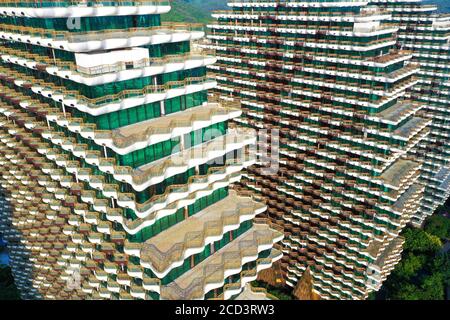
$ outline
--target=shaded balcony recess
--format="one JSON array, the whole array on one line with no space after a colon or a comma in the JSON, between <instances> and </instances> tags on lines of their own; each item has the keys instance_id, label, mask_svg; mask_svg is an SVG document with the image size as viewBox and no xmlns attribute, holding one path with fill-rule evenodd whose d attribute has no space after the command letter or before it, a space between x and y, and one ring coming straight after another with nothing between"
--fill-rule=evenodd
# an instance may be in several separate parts
<instances>
[{"instance_id":1,"label":"shaded balcony recess","mask_svg":"<svg viewBox=\"0 0 450 320\"><path fill-rule=\"evenodd\" d=\"M445 167L441 167L439 171L434 175L433 179L437 180L437 181L441 182L441 183L440 187L443 188L447 189L447 188L450 184L450 167L446 166Z\"/></svg>"}]
</instances>

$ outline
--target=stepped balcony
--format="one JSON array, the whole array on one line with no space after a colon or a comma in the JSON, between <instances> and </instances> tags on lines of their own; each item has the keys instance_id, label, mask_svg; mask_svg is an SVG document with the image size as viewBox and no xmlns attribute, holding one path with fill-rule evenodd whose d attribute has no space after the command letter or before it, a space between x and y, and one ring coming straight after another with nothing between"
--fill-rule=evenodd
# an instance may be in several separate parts
<instances>
[{"instance_id":1,"label":"stepped balcony","mask_svg":"<svg viewBox=\"0 0 450 320\"><path fill-rule=\"evenodd\" d=\"M26 0L2 0L0 3L0 13L11 16L21 16L33 18L57 18L72 17L75 11L78 17L92 17L106 15L112 16L119 15L140 15L161 14L168 13L171 8L169 0L151 0L129 1L120 0L116 1L90 0L84 1L78 0L46 0L42 1Z\"/></svg>"},{"instance_id":2,"label":"stepped balcony","mask_svg":"<svg viewBox=\"0 0 450 320\"><path fill-rule=\"evenodd\" d=\"M82 119L66 118L59 110L55 112L48 112L46 115L48 121L55 121L61 126L66 126L73 132L79 132L81 136L87 139L92 139L100 146L104 145L109 147L119 154L126 154L153 144L179 137L191 132L220 122L224 122L239 116L242 111L231 106L222 106L216 103L211 103L189 109L183 112L177 113L110 131L106 130L95 130L95 125L89 124L84 124ZM52 134L45 124L36 122L29 128L37 133L41 133L45 139L50 139L57 144L62 144L63 149L68 150L72 150L76 140L66 138L59 133ZM5 114L12 112L16 112L17 121L23 122L30 118L26 113L17 113L13 107L4 106L0 111ZM20 104L23 109L32 109L35 100L24 101L25 97L19 94ZM12 89L5 89L9 93Z\"/></svg>"},{"instance_id":3,"label":"stepped balcony","mask_svg":"<svg viewBox=\"0 0 450 320\"><path fill-rule=\"evenodd\" d=\"M283 19L281 24L272 24L266 23L262 26L252 22L240 22L238 26L234 21L226 21L228 22L221 21L217 24L208 25L208 28L216 30L221 30L258 31L264 31L268 29L274 32L280 32L280 29L286 30L287 28L291 33L306 34L339 35L344 35L357 36L367 35L375 33L382 34L395 32L398 28L393 27L388 24L382 24L366 26L357 25L353 26L338 25L332 26L324 24L320 26L308 24L308 21L303 21L292 24L284 23ZM339 20L337 15L333 21ZM307 19L311 15L307 15L305 18ZM345 13L346 17L349 13Z\"/></svg>"},{"instance_id":4,"label":"stepped balcony","mask_svg":"<svg viewBox=\"0 0 450 320\"><path fill-rule=\"evenodd\" d=\"M430 119L418 117L413 117L412 119L402 126L393 132L394 136L399 139L406 141L411 142L411 140L417 140L417 137L421 131L422 132L430 125L432 121ZM423 137L418 140L421 140L425 137ZM420 141L416 141L417 144Z\"/></svg>"},{"instance_id":5,"label":"stepped balcony","mask_svg":"<svg viewBox=\"0 0 450 320\"><path fill-rule=\"evenodd\" d=\"M128 126L112 131L110 139L99 139L94 136L94 141L100 145L105 145L111 148L116 152L120 154L126 154L145 147L151 145L185 135L186 134L212 125L218 123L227 121L240 116L242 111L235 108L223 107L219 104L212 103L188 109L182 112L172 114L162 117L138 123L138 124Z\"/></svg>"},{"instance_id":6,"label":"stepped balcony","mask_svg":"<svg viewBox=\"0 0 450 320\"><path fill-rule=\"evenodd\" d=\"M400 222L401 226L406 224L409 220L410 216L416 213L418 209L419 203L422 199L424 190L424 186L418 183L414 183L406 190L403 193L391 207L392 211L398 214L402 214L402 218Z\"/></svg>"},{"instance_id":7,"label":"stepped balcony","mask_svg":"<svg viewBox=\"0 0 450 320\"><path fill-rule=\"evenodd\" d=\"M303 64L287 61L283 61L283 64L297 68L307 66L314 67L318 69L331 70L346 71L351 71L347 68L343 67L334 67L332 64L338 55L334 53L330 53L324 57L319 54L316 56L306 54L302 55L300 51L288 50L286 51L295 58L308 58ZM264 57L257 56L253 57L247 61L235 57L237 56L231 54L227 51L221 52L219 57L217 57L218 61L233 62L250 66L259 63L266 63L273 64L278 67L282 66L281 61L275 58L281 55L281 50L268 49ZM412 51L402 50L391 50L388 54L374 58L370 58L366 60L368 64L375 67L384 68L390 65L410 59L412 56ZM368 75L376 74L381 76L387 74L383 72L377 72L365 69L361 70L361 74ZM320 59L323 60L328 61L330 64L328 68L324 66L315 65L313 62ZM346 59L350 62L355 60L355 56L348 55L344 54L339 54L339 58ZM271 38L276 41L276 37L268 37ZM215 50L219 50L218 46Z\"/></svg>"},{"instance_id":8,"label":"stepped balcony","mask_svg":"<svg viewBox=\"0 0 450 320\"><path fill-rule=\"evenodd\" d=\"M186 196L186 197L168 204L164 202L159 203L164 209L157 210L152 213L147 213L151 210L143 213L138 211L134 212L144 217L134 220L128 220L124 219L121 210L107 210L107 218L108 220L120 223L126 232L130 234L135 234L145 228L152 225L161 218L174 214L180 209L192 204L199 199L212 194L216 190L228 186L231 182L235 181L235 182L239 181L241 177L239 172L231 177L214 183L207 188L193 193L186 192L185 195L179 194L180 197ZM177 188L174 188L166 192L170 199L173 194L174 198L178 195L172 193ZM151 200L147 203L151 204ZM182 188L186 186L181 186Z\"/></svg>"},{"instance_id":9,"label":"stepped balcony","mask_svg":"<svg viewBox=\"0 0 450 320\"><path fill-rule=\"evenodd\" d=\"M258 35L253 38L254 41L258 39L263 39L267 41L277 41L271 43L281 43L293 46L297 44L305 47L314 48L319 46L325 48L334 49L365 51L375 48L387 47L395 42L395 38L393 36L386 38L373 40L366 42L362 45L358 42L354 40L355 36L347 36L348 40L325 38L318 39L312 35L308 37L301 35L297 37L267 36L263 35ZM244 36L240 39L236 37L235 30L228 30L218 31L214 28L206 38L213 40L221 39L219 40L239 41L246 43L248 43L243 40L245 33L240 34ZM238 52L244 50L232 44L226 44L222 43L218 46L212 45L203 45L206 47L204 48L225 50L232 52ZM259 55L264 56L269 56L269 51L259 50L257 50ZM354 55L339 54L339 57L354 59ZM316 55L331 56L333 55L319 51ZM293 54L301 55L303 52L302 50L296 50ZM309 55L309 51L304 53ZM285 53L290 51L288 48ZM280 57L282 54L280 51L279 53Z\"/></svg>"},{"instance_id":10,"label":"stepped balcony","mask_svg":"<svg viewBox=\"0 0 450 320\"><path fill-rule=\"evenodd\" d=\"M268 225L255 224L254 227L214 254L190 270L168 285L161 287L161 299L168 300L186 300L203 299L206 293L212 290L223 286L227 277L238 274L245 278L245 270L242 274L242 267L246 262L256 261L257 265L256 269L259 271L270 267L273 263L281 258L281 254L278 250L272 249L270 255L266 258L258 260L258 254L263 251L271 249L274 243L278 242L283 238L283 234L270 228ZM256 271L253 278L247 280L247 282L256 278ZM244 282L241 287L245 286Z\"/></svg>"},{"instance_id":11,"label":"stepped balcony","mask_svg":"<svg viewBox=\"0 0 450 320\"><path fill-rule=\"evenodd\" d=\"M216 85L216 81L208 77L191 77L181 81L176 81L168 82L163 85L151 85L140 90L126 90L114 95L110 95L93 99L87 98L79 94L78 91L69 91L63 87L59 87L52 83L47 82L30 77L22 73L13 71L11 69L0 67L0 78L4 79L8 78L14 85L21 87L29 87L34 93L64 104L76 108L80 111L88 113L95 116L106 113L154 102L166 100L166 99L197 92L214 88Z\"/></svg>"},{"instance_id":12,"label":"stepped balcony","mask_svg":"<svg viewBox=\"0 0 450 320\"><path fill-rule=\"evenodd\" d=\"M133 209L138 217L138 218L148 220L156 218L154 217L164 216L177 209L192 204L195 200L210 194L215 190L240 180L240 171L245 168L244 162L236 161L230 161L226 163L226 166L222 166L210 169L207 175L201 176L197 175L190 178L188 183L184 185L176 185L169 187L164 194L156 196L141 204L136 202L134 194L118 194L117 201L118 205L124 208ZM111 216L111 220L119 222L125 225L128 232L136 228L135 222L131 223L116 219ZM254 164L254 160L245 164ZM170 210L167 212L164 210Z\"/></svg>"},{"instance_id":13,"label":"stepped balcony","mask_svg":"<svg viewBox=\"0 0 450 320\"><path fill-rule=\"evenodd\" d=\"M238 196L235 191L230 191L230 195L224 199L182 222L174 226L168 230L159 234L142 245L139 255L141 261L141 265L152 270L161 279L173 269L183 264L184 260L191 256L203 251L205 247L216 241L220 240L225 233L235 230L244 222L252 219L257 215L265 211L266 207L259 203L255 202L250 198Z\"/></svg>"},{"instance_id":14,"label":"stepped balcony","mask_svg":"<svg viewBox=\"0 0 450 320\"><path fill-rule=\"evenodd\" d=\"M162 26L156 26L145 28L136 28L120 30L106 30L82 32L54 31L47 29L20 26L14 25L0 24L0 38L7 40L12 40L20 42L60 49L75 52L86 52L143 46L151 44L199 40L204 37L203 25L170 23Z\"/></svg>"},{"instance_id":15,"label":"stepped balcony","mask_svg":"<svg viewBox=\"0 0 450 320\"><path fill-rule=\"evenodd\" d=\"M362 68L359 70L352 68L338 67L331 65L320 65L312 63L302 63L279 61L280 60L252 58L251 63L242 67L236 66L233 70L234 73L240 73L243 80L247 76L245 72L250 72L250 74L262 74L269 79L275 79L280 81L293 79L282 71L288 68L305 73L318 74L322 77L327 76L338 76L358 79L371 80L386 83L394 83L417 73L419 69L419 64L410 64L398 70L391 72L385 72L381 71L377 72ZM277 65L279 71L272 71L262 70L252 65L260 62L266 64L270 62ZM225 73L229 72L229 64L225 63L218 63L208 68L212 70L221 70ZM227 57L233 57L225 54L218 59L227 62ZM303 76L303 78L311 80L315 78L314 76ZM364 88L374 88L368 85Z\"/></svg>"},{"instance_id":16,"label":"stepped balcony","mask_svg":"<svg viewBox=\"0 0 450 320\"><path fill-rule=\"evenodd\" d=\"M155 179L164 179L164 175L168 174L171 176L170 170L183 171L184 166L194 167L196 162L201 164L215 158L215 154L208 157L208 152L212 153L219 152L221 156L232 150L239 150L243 146L248 145L247 141L254 139L248 136L243 138L235 133L231 133L220 140L219 143L215 140L195 148L169 157L137 169L133 170L127 167L114 167L115 176L121 174L124 176L125 172L129 180L134 179L136 176L143 177L140 175L151 176ZM253 156L235 160L228 160L225 164L225 168L220 172L221 169L215 169L216 172L206 180L200 181L198 185L192 184L190 189L184 191L199 189L208 182L215 182L220 184L220 178L226 178L228 175L234 181L238 177L234 174L241 169L254 163L255 160ZM66 163L65 169L69 172L77 174L78 179L89 182L93 187L102 189L109 185L105 185L103 176L95 176L91 175L91 169L81 168L77 161L71 161ZM62 174L62 171L57 171L47 166L48 169L43 168L44 172L51 175L57 181L61 181L68 178ZM125 207L136 207L136 204L132 202L130 198L125 195L119 194L119 203ZM36 150L48 158L56 161L58 154L48 149ZM147 215L149 210L155 210L159 207L158 203L153 204L152 208L148 209L148 203L142 207L145 211L142 216ZM107 171L114 164L112 163L105 169L105 161L100 161L99 166L101 170ZM180 157L186 154L195 156L192 158L186 157L180 161ZM160 172L160 178L156 175L150 175L153 173ZM221 145L226 149L216 149ZM231 147L224 142L231 142ZM111 192L111 186L109 186L107 191ZM205 156L207 160L201 161ZM238 144L237 147L232 144ZM176 197L176 195L171 196Z\"/></svg>"},{"instance_id":17,"label":"stepped balcony","mask_svg":"<svg viewBox=\"0 0 450 320\"><path fill-rule=\"evenodd\" d=\"M89 151L80 144L66 149L73 152L76 157L85 157L87 162L98 166L102 170L106 172L114 172L115 176L122 180L125 172L128 172L127 180L135 182L135 179L144 183L148 183L148 181L142 181L142 176L146 176L162 180L173 175L184 172L183 170L191 168L195 166L224 155L233 150L238 150L250 144L254 141L255 137L246 131L239 130L239 132L233 131L227 135L171 156L157 161L134 170L126 167L115 167L113 162L106 160L101 160L99 152L93 151ZM94 177L90 177L90 170L82 169L71 160L69 164L67 157L60 157L54 148L54 150L37 150L51 160L66 168L70 172L77 172L78 178L84 181L89 180L95 187L100 187L104 186L102 178L97 183ZM62 180L62 172L48 170L47 173L51 174L54 179ZM247 166L255 161L251 159L247 159L240 165ZM62 140L58 142L52 136L51 140L57 144L61 144ZM228 170L230 174L236 167L231 167ZM157 170L160 173L158 178ZM175 173L168 172L173 170Z\"/></svg>"},{"instance_id":18,"label":"stepped balcony","mask_svg":"<svg viewBox=\"0 0 450 320\"><path fill-rule=\"evenodd\" d=\"M386 109L381 112L375 114L371 114L366 117L367 120L383 123L384 124L397 126L403 121L415 114L420 110L421 110L423 106L409 100L405 100L394 105Z\"/></svg>"},{"instance_id":19,"label":"stepped balcony","mask_svg":"<svg viewBox=\"0 0 450 320\"><path fill-rule=\"evenodd\" d=\"M3 47L1 50L1 58L3 61L46 72L52 75L57 75L63 78L87 85L95 85L127 80L142 77L152 76L176 71L196 68L213 64L217 59L212 56L208 56L190 53L175 55L169 55L162 57L149 57L147 49L143 49L134 48L121 50L122 57L115 53L119 57L111 56L111 53L95 54L80 54L80 61L83 57L83 62L71 62L27 52L18 49ZM116 62L105 65L104 60L118 60Z\"/></svg>"},{"instance_id":20,"label":"stepped balcony","mask_svg":"<svg viewBox=\"0 0 450 320\"><path fill-rule=\"evenodd\" d=\"M246 146L254 144L256 138L249 130L241 129L230 130L227 135L219 137L211 141L180 152L169 157L159 160L147 165L142 166L135 170L125 167L114 167L113 173L115 178L120 181L126 182L131 184L136 191L141 191L152 185L159 183L168 178L177 174L182 173L196 166L206 163L211 160L221 157L234 150L241 150Z\"/></svg>"},{"instance_id":21,"label":"stepped balcony","mask_svg":"<svg viewBox=\"0 0 450 320\"><path fill-rule=\"evenodd\" d=\"M417 179L419 171L421 167L421 163L416 161L405 159L399 159L391 166L384 171L382 175L377 178L381 179L382 185L386 186L391 189L395 190L399 195Z\"/></svg>"},{"instance_id":22,"label":"stepped balcony","mask_svg":"<svg viewBox=\"0 0 450 320\"><path fill-rule=\"evenodd\" d=\"M372 280L367 282L369 289L377 291L381 287L382 283L392 271L394 268L396 263L400 260L402 249L405 239L401 237L397 237L387 243L376 243L369 249L372 251L371 255L376 257L373 263L370 264L367 269L367 275L370 280ZM375 283L372 283L373 280Z\"/></svg>"},{"instance_id":23,"label":"stepped balcony","mask_svg":"<svg viewBox=\"0 0 450 320\"><path fill-rule=\"evenodd\" d=\"M373 21L374 17L385 20L391 17L390 12L381 8L377 9L361 8L360 13L354 13L346 11L320 12L320 15L314 15L303 8L296 8L296 11L291 11L281 12L266 10L262 7L258 7L258 11L255 11L250 14L246 13L235 12L224 10L215 10L211 16L216 19L223 18L234 19L238 18L241 19L263 19L267 18L284 21L287 19L297 21L308 21L316 19L320 17L321 21L346 22L362 22Z\"/></svg>"}]
</instances>

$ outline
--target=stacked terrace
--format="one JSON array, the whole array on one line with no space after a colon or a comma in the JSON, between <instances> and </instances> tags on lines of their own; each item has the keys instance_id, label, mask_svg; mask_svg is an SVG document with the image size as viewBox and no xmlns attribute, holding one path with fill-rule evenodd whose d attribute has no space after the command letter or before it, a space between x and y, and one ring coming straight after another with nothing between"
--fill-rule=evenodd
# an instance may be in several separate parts
<instances>
[{"instance_id":1,"label":"stacked terrace","mask_svg":"<svg viewBox=\"0 0 450 320\"><path fill-rule=\"evenodd\" d=\"M400 258L403 241L399 234L417 210L424 187L417 182L422 164L407 154L429 134L429 120L416 115L423 106L405 96L406 90L417 83L418 65L411 63L412 53L396 49L396 28L381 22L390 19L390 12L370 6L364 1L304 1L234 0L229 2L230 10L215 12L216 22L208 26L210 30L205 48L217 50L218 63L209 67L218 82L217 95L223 101L240 101L245 116L235 120L242 128L270 129L268 136L258 142L263 150L269 150L270 155L261 155L256 165L249 168L241 186L263 197L268 207L267 217L284 228L286 236L283 242L284 257L280 265L287 285L295 287L305 272L312 275L314 293L325 299L365 299L370 292L378 289ZM279 151L280 167L276 174L267 173L266 166ZM280 136L277 146L277 129Z\"/></svg>"},{"instance_id":2,"label":"stacked terrace","mask_svg":"<svg viewBox=\"0 0 450 320\"><path fill-rule=\"evenodd\" d=\"M238 129L228 125L229 121L241 115L241 110L228 104L208 103L206 92L217 84L206 76L206 66L216 62L215 58L190 51L190 41L204 37L204 32L188 26L161 25L160 16L170 10L169 1L0 1L0 148L1 183L0 219L1 229L11 245L11 259L15 277L25 299L230 299L240 294L246 283L255 279L259 271L268 268L283 255L272 246L284 237L276 225L270 226L267 219L252 219L266 210L266 206L247 193L239 194L229 186L241 179L241 170L256 162L249 148L257 139L249 129Z\"/></svg>"},{"instance_id":3,"label":"stacked terrace","mask_svg":"<svg viewBox=\"0 0 450 320\"><path fill-rule=\"evenodd\" d=\"M423 5L420 0L402 0L398 1L382 0L375 0L373 4L392 13L392 18L387 20L388 24L400 26L398 38L400 47L413 52L413 58L412 63L419 64L421 69L418 74L420 80L419 84L411 89L409 93L410 98L423 105L422 115L432 119L430 135L425 139L412 151L414 155L424 159L424 165L422 170L421 179L426 186L425 194L421 204L421 208L413 218L413 223L418 226L422 225L425 219L433 213L439 205L443 205L450 194L450 113L449 106L450 98L450 15L446 15L434 13L438 8L434 5Z\"/></svg>"}]
</instances>

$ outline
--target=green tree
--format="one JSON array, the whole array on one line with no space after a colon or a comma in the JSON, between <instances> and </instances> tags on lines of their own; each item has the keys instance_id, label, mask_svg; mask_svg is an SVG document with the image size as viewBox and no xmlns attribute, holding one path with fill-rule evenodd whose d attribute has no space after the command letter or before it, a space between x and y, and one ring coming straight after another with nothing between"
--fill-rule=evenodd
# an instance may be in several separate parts
<instances>
[{"instance_id":1,"label":"green tree","mask_svg":"<svg viewBox=\"0 0 450 320\"><path fill-rule=\"evenodd\" d=\"M400 290L392 292L390 299L395 300L420 300L419 291L417 287L414 284L410 283L403 283Z\"/></svg>"},{"instance_id":2,"label":"green tree","mask_svg":"<svg viewBox=\"0 0 450 320\"><path fill-rule=\"evenodd\" d=\"M19 292L14 283L14 279L12 275L10 267L0 266L0 301L3 300L19 300L20 296Z\"/></svg>"},{"instance_id":3,"label":"green tree","mask_svg":"<svg viewBox=\"0 0 450 320\"><path fill-rule=\"evenodd\" d=\"M420 287L419 295L422 300L443 300L445 297L445 291L444 278L442 273L438 272L424 277Z\"/></svg>"},{"instance_id":4,"label":"green tree","mask_svg":"<svg viewBox=\"0 0 450 320\"><path fill-rule=\"evenodd\" d=\"M438 237L441 239L449 239L450 237L450 219L441 215L434 215L428 219L424 227L424 230L429 233Z\"/></svg>"},{"instance_id":5,"label":"green tree","mask_svg":"<svg viewBox=\"0 0 450 320\"><path fill-rule=\"evenodd\" d=\"M407 253L406 255L400 262L396 268L396 272L399 277L404 279L412 277L417 274L419 270L423 268L424 264L426 263L427 257L423 255L415 255L411 253Z\"/></svg>"},{"instance_id":6,"label":"green tree","mask_svg":"<svg viewBox=\"0 0 450 320\"><path fill-rule=\"evenodd\" d=\"M423 230L419 229L407 228L403 235L406 240L404 247L405 250L410 251L417 253L434 253L440 250L442 246L442 243L439 237L430 234Z\"/></svg>"},{"instance_id":7,"label":"green tree","mask_svg":"<svg viewBox=\"0 0 450 320\"><path fill-rule=\"evenodd\" d=\"M450 283L450 262L449 255L441 252L442 246L442 242L438 236L423 230L411 228L406 228L403 233L405 240L404 250L402 259L393 272L385 282L381 290L375 295L379 299L410 300L441 300L445 299L445 289Z\"/></svg>"}]
</instances>

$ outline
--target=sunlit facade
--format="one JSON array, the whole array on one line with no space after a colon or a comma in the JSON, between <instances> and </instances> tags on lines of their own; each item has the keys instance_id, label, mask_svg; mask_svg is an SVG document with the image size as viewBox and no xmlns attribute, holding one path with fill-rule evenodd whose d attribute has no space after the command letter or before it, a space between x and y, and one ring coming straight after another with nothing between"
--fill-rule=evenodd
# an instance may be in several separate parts
<instances>
[{"instance_id":1,"label":"sunlit facade","mask_svg":"<svg viewBox=\"0 0 450 320\"><path fill-rule=\"evenodd\" d=\"M259 139L260 147L280 156L280 167L277 174L263 174L268 162L265 156L259 157L257 163L246 171L241 187L263 197L268 208L266 216L284 229L283 258L279 265L286 283L300 299L304 297L306 288L311 285L313 293L323 299L366 299L370 293L378 289L400 259L404 239L398 235L419 209L424 187L418 180L423 163L409 152L428 136L431 119L418 115L423 105L407 96L408 89L418 84L419 65L412 63L412 52L398 49L396 36L399 28L386 23L391 17L391 12L369 5L367 1L312 0L306 1L229 0L230 10L214 12L215 22L209 25L208 41L202 46L216 51L218 62L209 68L218 83L216 93L222 101L240 101L244 116L234 121L242 128L269 129L268 139ZM279 132L279 146L275 141Z\"/></svg>"},{"instance_id":2,"label":"sunlit facade","mask_svg":"<svg viewBox=\"0 0 450 320\"><path fill-rule=\"evenodd\" d=\"M230 105L208 102L208 91L218 84L206 75L206 67L217 61L214 57L192 52L190 42L204 37L204 32L189 26L162 24L160 17L171 9L167 0L135 1L5 1L0 1L0 185L0 230L8 240L12 267L17 286L25 299L230 299L240 294L247 283L283 256L273 245L284 237L280 227L263 218L253 219L267 208L250 193L239 193L229 185L241 180L241 170L255 163L255 156L249 149L257 140L250 129L238 128L228 123L242 114L241 110Z\"/></svg>"},{"instance_id":3,"label":"sunlit facade","mask_svg":"<svg viewBox=\"0 0 450 320\"><path fill-rule=\"evenodd\" d=\"M412 63L419 64L421 69L418 74L420 82L409 91L410 98L420 103L423 107L422 112L423 116L431 118L430 135L425 139L413 150L412 154L424 160L421 177L421 181L426 185L425 193L420 208L415 215L412 222L418 226L423 225L424 220L435 212L439 205L443 205L450 194L450 80L450 14L436 14L437 6L430 4L422 4L422 0L375 0L372 4L389 11L393 16L385 22L400 26L398 37L399 45L402 49L412 51L413 55Z\"/></svg>"}]
</instances>

